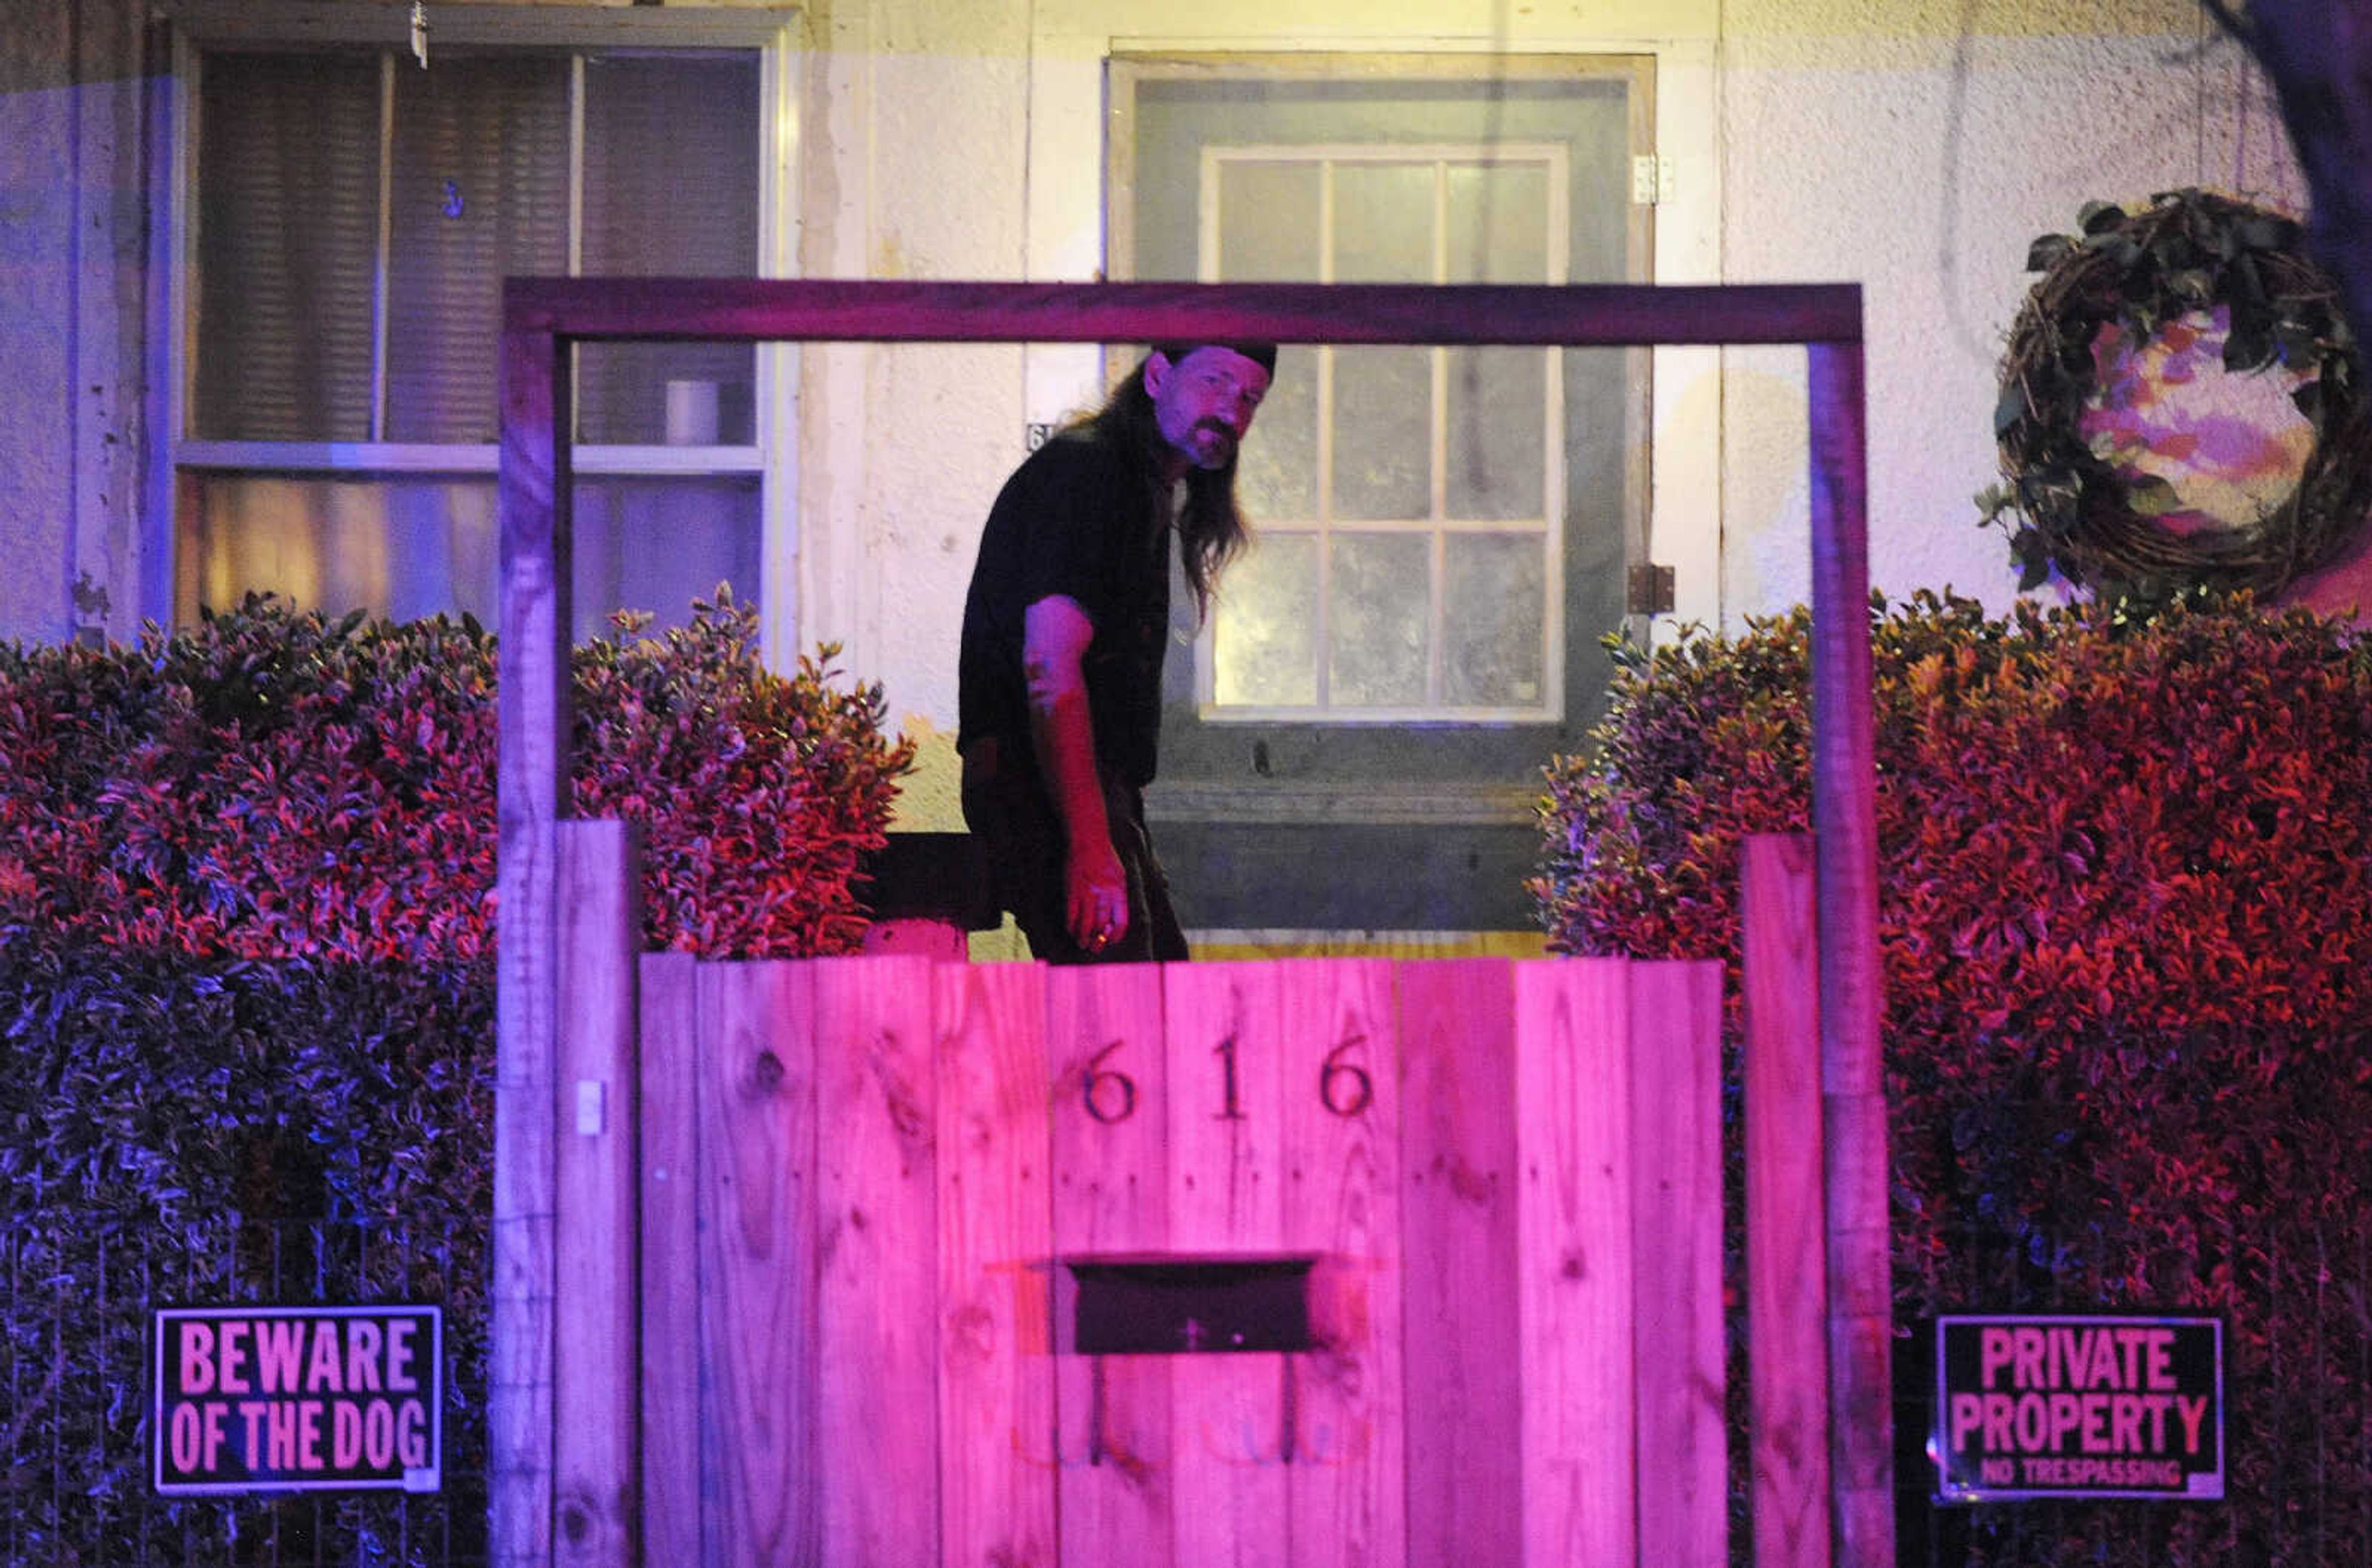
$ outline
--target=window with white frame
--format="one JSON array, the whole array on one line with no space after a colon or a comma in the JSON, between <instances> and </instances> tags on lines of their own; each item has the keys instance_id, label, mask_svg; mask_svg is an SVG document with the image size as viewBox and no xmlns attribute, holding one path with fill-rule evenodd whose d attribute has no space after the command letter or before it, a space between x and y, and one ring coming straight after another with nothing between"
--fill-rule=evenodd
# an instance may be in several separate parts
<instances>
[{"instance_id":1,"label":"window with white frame","mask_svg":"<svg viewBox=\"0 0 2372 1568\"><path fill-rule=\"evenodd\" d=\"M1562 714L1564 479L1561 357L1541 348L1320 346L1287 349L1242 461L1241 494L1260 523L1258 547L1232 569L1199 656L1198 698L1207 714L1252 720L1324 715L1377 719L1553 720ZM1556 144L1491 145L1213 145L1202 149L1200 272L1204 280L1434 283L1565 282L1565 148Z\"/></svg>"},{"instance_id":2,"label":"window with white frame","mask_svg":"<svg viewBox=\"0 0 2372 1568\"><path fill-rule=\"evenodd\" d=\"M178 194L180 342L175 570L177 616L262 588L333 613L355 608L400 617L465 610L491 619L496 593L496 366L502 277L516 274L750 275L784 271L775 161L767 157L785 75L780 13L725 20L523 8L438 9L424 67L400 37L287 42L257 18L215 8L192 22L179 59L184 171ZM773 348L692 343L583 344L575 361L575 634L590 635L615 608L652 610L665 625L722 582L765 610L770 537L787 538L786 500L768 480Z\"/></svg>"}]
</instances>

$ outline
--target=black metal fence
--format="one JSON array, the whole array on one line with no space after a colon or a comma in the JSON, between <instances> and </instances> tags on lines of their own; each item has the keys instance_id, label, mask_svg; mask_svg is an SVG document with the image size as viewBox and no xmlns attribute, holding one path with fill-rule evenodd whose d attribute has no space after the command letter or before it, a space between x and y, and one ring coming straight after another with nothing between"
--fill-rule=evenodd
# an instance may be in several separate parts
<instances>
[{"instance_id":1,"label":"black metal fence","mask_svg":"<svg viewBox=\"0 0 2372 1568\"><path fill-rule=\"evenodd\" d=\"M209 1208L192 1193L181 1213L0 1214L0 1562L25 1568L203 1564L207 1568L454 1568L485 1562L484 1272L483 1227L453 1225L429 1229L394 1220L257 1218ZM152 1309L168 1307L349 1306L396 1302L436 1304L444 1310L441 1478L436 1493L288 1491L215 1496L158 1495L153 1479Z\"/></svg>"},{"instance_id":2,"label":"black metal fence","mask_svg":"<svg viewBox=\"0 0 2372 1568\"><path fill-rule=\"evenodd\" d=\"M1936 1503L1936 1467L1925 1449L1933 1411L1932 1324L1903 1325L1896 1359L1900 1563L1913 1568L2372 1568L2372 1228L2362 1215L2317 1216L2315 1197L2298 1193L2295 1212L2260 1214L2241 1223L2204 1215L2192 1244L2140 1260L2160 1297L2145 1301L2104 1260L2134 1258L2129 1240L2100 1227L2065 1237L1982 1214L1963 1226L1950 1251L1968 1282L1967 1308L2025 1314L2168 1311L2225 1318L2226 1495L2222 1501L2132 1500Z\"/></svg>"},{"instance_id":3,"label":"black metal fence","mask_svg":"<svg viewBox=\"0 0 2372 1568\"><path fill-rule=\"evenodd\" d=\"M481 1226L357 1219L258 1218L199 1206L176 1214L41 1213L0 1217L0 1562L15 1568L196 1565L211 1568L459 1568L486 1562L484 1448L485 1256ZM2205 1222L2185 1254L2148 1260L2154 1278L2208 1282L2186 1295L2226 1317L2227 1497L2223 1502L1934 1503L1936 1469L1924 1449L1933 1385L1920 1325L1897 1343L1900 1510L1903 1568L2372 1568L2372 1216L2278 1214ZM261 1493L223 1497L159 1497L152 1484L152 1310L164 1307L349 1305L431 1302L445 1308L443 1466L436 1493ZM2124 1250L2113 1235L2052 1236L1982 1212L1954 1230L1957 1307L2009 1312L2137 1311L2131 1282L2105 1266Z\"/></svg>"}]
</instances>

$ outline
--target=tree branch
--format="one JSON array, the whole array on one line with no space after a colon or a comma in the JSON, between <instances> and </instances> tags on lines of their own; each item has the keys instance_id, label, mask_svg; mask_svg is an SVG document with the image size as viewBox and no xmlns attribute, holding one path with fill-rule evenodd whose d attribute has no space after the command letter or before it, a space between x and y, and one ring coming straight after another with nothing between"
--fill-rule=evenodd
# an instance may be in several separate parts
<instances>
[{"instance_id":1,"label":"tree branch","mask_svg":"<svg viewBox=\"0 0 2372 1568\"><path fill-rule=\"evenodd\" d=\"M2205 10L2247 47L2273 82L2295 151L2308 179L2312 203L2308 237L2315 257L2339 280L2348 315L2360 341L2372 326L2372 8L2363 0L2251 0L2244 17L2226 0L2200 0Z\"/></svg>"}]
</instances>

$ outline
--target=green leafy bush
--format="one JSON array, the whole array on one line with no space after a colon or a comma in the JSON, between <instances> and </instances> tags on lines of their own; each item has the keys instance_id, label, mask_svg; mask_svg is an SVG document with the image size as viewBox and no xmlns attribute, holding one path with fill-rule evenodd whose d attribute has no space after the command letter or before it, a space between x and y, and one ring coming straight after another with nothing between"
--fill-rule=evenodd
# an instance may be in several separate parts
<instances>
[{"instance_id":1,"label":"green leafy bush","mask_svg":"<svg viewBox=\"0 0 2372 1568\"><path fill-rule=\"evenodd\" d=\"M334 622L255 598L184 633L103 650L0 646L0 1562L445 1562L483 1553L483 1382L493 1128L495 852L494 644L473 621ZM755 614L722 597L663 639L641 639L634 621L575 655L575 809L643 822L647 942L718 958L852 951L866 923L855 883L860 855L878 844L912 747L884 738L879 688L843 689L819 659L778 678L754 662ZM448 1463L442 1497L164 1503L148 1495L143 1346L153 1305L386 1300L440 1301L447 1312Z\"/></svg>"},{"instance_id":2,"label":"green leafy bush","mask_svg":"<svg viewBox=\"0 0 2372 1568\"><path fill-rule=\"evenodd\" d=\"M2372 652L2345 628L2302 614L2181 606L2140 622L2099 604L1988 618L1975 603L1924 594L1873 615L1880 904L1898 1320L1955 1308L2192 1308L2228 1313L2233 1448L2227 1508L1992 1510L1953 1521L1949 1562L2174 1565L2352 1561L2372 1550L2372 1452L2366 1449L2372 1237ZM1808 830L1808 619L1800 610L1727 639L1698 635L1625 664L1594 754L1552 764L1540 901L1556 950L1724 958L1737 980L1738 842L1746 834Z\"/></svg>"}]
</instances>

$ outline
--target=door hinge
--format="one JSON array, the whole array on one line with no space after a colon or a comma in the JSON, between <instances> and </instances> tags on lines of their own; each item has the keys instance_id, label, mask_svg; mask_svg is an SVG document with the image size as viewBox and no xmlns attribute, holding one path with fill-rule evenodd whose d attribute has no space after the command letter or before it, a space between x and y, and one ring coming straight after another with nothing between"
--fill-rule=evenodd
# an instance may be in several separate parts
<instances>
[{"instance_id":1,"label":"door hinge","mask_svg":"<svg viewBox=\"0 0 2372 1568\"><path fill-rule=\"evenodd\" d=\"M1625 612L1634 615L1668 614L1674 611L1676 604L1675 569L1671 565L1643 563L1629 567Z\"/></svg>"},{"instance_id":2,"label":"door hinge","mask_svg":"<svg viewBox=\"0 0 2372 1568\"><path fill-rule=\"evenodd\" d=\"M1634 204L1655 205L1675 195L1674 158L1670 156L1639 155L1632 158L1632 200Z\"/></svg>"}]
</instances>

